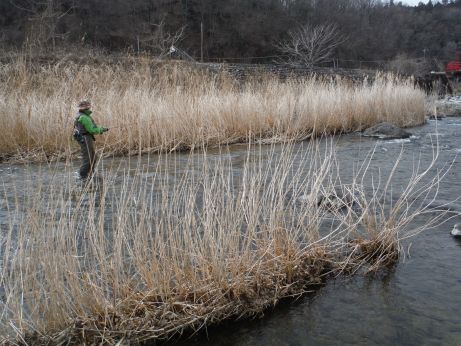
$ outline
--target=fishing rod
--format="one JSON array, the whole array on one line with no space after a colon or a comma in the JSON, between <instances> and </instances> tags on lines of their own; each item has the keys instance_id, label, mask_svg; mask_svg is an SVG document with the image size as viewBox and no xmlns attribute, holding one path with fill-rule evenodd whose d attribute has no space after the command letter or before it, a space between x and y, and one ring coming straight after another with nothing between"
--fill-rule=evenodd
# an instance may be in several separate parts
<instances>
[{"instance_id":1,"label":"fishing rod","mask_svg":"<svg viewBox=\"0 0 461 346\"><path fill-rule=\"evenodd\" d=\"M156 117L154 120L158 120L171 119L180 119L176 116L171 115L169 116ZM108 130L114 129L118 129L123 128L126 126L124 125L116 125L118 126L114 126L108 127Z\"/></svg>"}]
</instances>

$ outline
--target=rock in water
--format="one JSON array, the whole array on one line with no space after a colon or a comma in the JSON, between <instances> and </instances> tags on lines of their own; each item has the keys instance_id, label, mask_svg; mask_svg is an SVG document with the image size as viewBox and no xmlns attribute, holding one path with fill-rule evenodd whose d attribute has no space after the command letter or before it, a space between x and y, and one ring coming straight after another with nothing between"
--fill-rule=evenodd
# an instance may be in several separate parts
<instances>
[{"instance_id":1,"label":"rock in water","mask_svg":"<svg viewBox=\"0 0 461 346\"><path fill-rule=\"evenodd\" d=\"M429 120L440 120L446 117L443 115L430 115L429 118Z\"/></svg>"},{"instance_id":2,"label":"rock in water","mask_svg":"<svg viewBox=\"0 0 461 346\"><path fill-rule=\"evenodd\" d=\"M461 238L461 223L457 223L456 225L455 223L453 230L451 231L451 235L458 238Z\"/></svg>"},{"instance_id":3,"label":"rock in water","mask_svg":"<svg viewBox=\"0 0 461 346\"><path fill-rule=\"evenodd\" d=\"M409 138L411 134L404 130L392 124L387 122L383 122L371 127L367 129L363 132L363 136L376 137L382 139L398 139Z\"/></svg>"},{"instance_id":4,"label":"rock in water","mask_svg":"<svg viewBox=\"0 0 461 346\"><path fill-rule=\"evenodd\" d=\"M300 196L299 199L304 202L309 202L313 203L317 207L325 209L332 212L346 210L344 209L355 207L357 206L357 199L353 189L346 185L340 185L342 186L337 186L332 189L325 191L318 191L318 193L313 193L306 195Z\"/></svg>"}]
</instances>

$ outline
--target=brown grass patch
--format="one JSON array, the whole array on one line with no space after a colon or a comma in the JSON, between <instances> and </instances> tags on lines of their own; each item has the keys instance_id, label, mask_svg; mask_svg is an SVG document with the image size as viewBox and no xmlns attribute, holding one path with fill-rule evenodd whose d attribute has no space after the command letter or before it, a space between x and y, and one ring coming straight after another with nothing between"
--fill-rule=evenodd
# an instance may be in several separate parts
<instances>
[{"instance_id":1,"label":"brown grass patch","mask_svg":"<svg viewBox=\"0 0 461 346\"><path fill-rule=\"evenodd\" d=\"M270 143L304 139L330 133L340 133L362 130L379 122L387 121L403 127L418 125L424 122L424 92L413 88L411 81L400 80L389 75L378 77L373 84L352 85L348 81L311 78L283 82L272 76L258 76L241 83L225 74L214 74L183 64L157 64L149 60L136 60L131 63L91 65L77 64L67 61L44 64L31 64L20 58L14 62L0 66L0 119L5 130L0 138L0 157L4 159L30 161L41 161L70 157L78 148L71 138L76 102L86 97L93 101L96 121L111 129L108 134L100 137L98 144L108 154L129 154L192 149L198 147L261 140Z\"/></svg>"}]
</instances>

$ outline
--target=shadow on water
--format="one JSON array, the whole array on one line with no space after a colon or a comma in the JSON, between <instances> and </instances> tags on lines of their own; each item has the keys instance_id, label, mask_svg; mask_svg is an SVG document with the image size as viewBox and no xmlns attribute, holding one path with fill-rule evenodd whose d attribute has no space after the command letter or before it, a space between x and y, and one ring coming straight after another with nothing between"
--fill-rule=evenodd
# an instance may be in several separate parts
<instances>
[{"instance_id":1,"label":"shadow on water","mask_svg":"<svg viewBox=\"0 0 461 346\"><path fill-rule=\"evenodd\" d=\"M309 305L313 303L315 299L323 294L322 290L325 288L325 284L309 288L307 293L296 298L287 298L277 302L276 306L269 308L262 313L252 317L241 319L230 319L211 326L198 332L187 335L179 335L167 341L153 342L147 342L145 346L160 345L158 346L173 345L180 346L219 345L236 345L234 340L228 336L237 333L244 333L251 330L260 328L265 325L269 324L274 318L278 318L287 314L293 309L305 305Z\"/></svg>"},{"instance_id":2,"label":"shadow on water","mask_svg":"<svg viewBox=\"0 0 461 346\"><path fill-rule=\"evenodd\" d=\"M212 326L196 334L179 336L164 342L154 342L146 343L147 346L158 345L192 346L213 345L233 346L238 345L299 345L306 344L297 338L295 333L290 328L293 319L300 318L300 322L315 322L316 314L305 313L308 310L317 309L318 302L338 290L342 290L350 285L366 292L371 292L377 288L391 295L395 277L396 267L392 266L377 273L366 275L360 278L350 277L326 280L322 285L310 288L308 293L296 298L288 298L281 301L274 307L270 308L260 315L253 318L241 320L229 320ZM268 337L264 334L269 329L275 334ZM293 316L293 311L303 311L303 316L297 314ZM312 340L309 344L315 345L318 341Z\"/></svg>"}]
</instances>

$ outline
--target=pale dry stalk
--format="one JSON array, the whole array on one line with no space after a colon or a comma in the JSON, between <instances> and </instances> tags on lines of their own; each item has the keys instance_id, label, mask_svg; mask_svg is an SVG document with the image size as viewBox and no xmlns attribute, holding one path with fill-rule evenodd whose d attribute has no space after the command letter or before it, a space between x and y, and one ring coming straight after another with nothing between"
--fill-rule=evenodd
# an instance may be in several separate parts
<instances>
[{"instance_id":1,"label":"pale dry stalk","mask_svg":"<svg viewBox=\"0 0 461 346\"><path fill-rule=\"evenodd\" d=\"M388 121L400 126L414 126L424 122L424 92L413 88L411 81L400 80L391 76L380 76L373 83L353 84L346 80L339 79L330 81L316 77L282 82L275 77L268 76L257 81L238 82L226 74L213 75L186 65L152 65L150 61L111 65L79 65L67 62L47 66L33 65L20 60L0 67L0 77L3 82L0 87L0 119L5 129L0 137L0 158L27 161L38 161L68 158L78 151L78 145L71 138L76 102L83 98L90 98L94 105L94 115L97 122L112 129L96 143L108 154L134 154L150 152L164 152L256 140L272 143L304 139L329 133L340 133L362 130L379 122Z\"/></svg>"},{"instance_id":2,"label":"pale dry stalk","mask_svg":"<svg viewBox=\"0 0 461 346\"><path fill-rule=\"evenodd\" d=\"M442 175L436 174L429 180L435 160L426 168L415 167L415 172L397 199L382 198L392 193L393 168L382 184L378 178L369 190L367 182L372 153L349 180L342 176L333 143L323 146L313 141L298 151L291 145L249 147L240 174L235 173L232 153L223 148L217 153L191 154L186 163L175 153L148 158L146 166L139 161L135 171L106 167L106 183L100 192L83 194L74 199L70 193L72 182L71 172L55 174L51 182L29 180L12 191L5 188L5 196L15 196L6 213L8 221L2 251L1 286L5 287L5 300L1 304L0 327L8 342L24 340L36 344L51 342L96 343L115 344L122 340L129 342L165 338L230 318L256 315L282 298L299 295L322 283L329 275L377 270L397 262L401 251L401 240L439 222L442 214L431 215L423 225L412 229L409 222L427 210Z\"/></svg>"}]
</instances>

